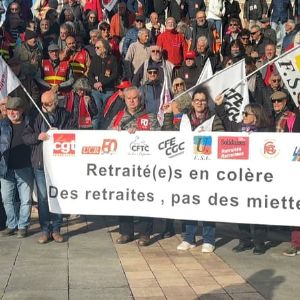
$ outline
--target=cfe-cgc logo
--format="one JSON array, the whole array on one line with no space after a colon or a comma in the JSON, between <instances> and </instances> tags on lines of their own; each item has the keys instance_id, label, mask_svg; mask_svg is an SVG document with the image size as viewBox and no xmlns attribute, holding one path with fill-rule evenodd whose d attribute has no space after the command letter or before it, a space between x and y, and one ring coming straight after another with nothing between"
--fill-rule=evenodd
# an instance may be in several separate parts
<instances>
[{"instance_id":1,"label":"cfe-cgc logo","mask_svg":"<svg viewBox=\"0 0 300 300\"><path fill-rule=\"evenodd\" d=\"M222 137L218 137L218 159L240 159L247 160L249 157L249 137L232 137L220 136Z\"/></svg>"},{"instance_id":2,"label":"cfe-cgc logo","mask_svg":"<svg viewBox=\"0 0 300 300\"><path fill-rule=\"evenodd\" d=\"M208 160L212 152L212 136L194 136L193 139L193 151L195 155L194 159L199 160Z\"/></svg>"},{"instance_id":3,"label":"cfe-cgc logo","mask_svg":"<svg viewBox=\"0 0 300 300\"><path fill-rule=\"evenodd\" d=\"M117 150L118 146L117 140L115 139L103 139L102 144L99 146L83 146L81 152L82 154L86 155L90 155L95 154L93 155L106 154L115 154Z\"/></svg>"},{"instance_id":4,"label":"cfe-cgc logo","mask_svg":"<svg viewBox=\"0 0 300 300\"><path fill-rule=\"evenodd\" d=\"M185 143L176 141L176 137L173 137L173 138L160 142L158 146L158 149L165 152L165 155L170 158L183 154L185 149Z\"/></svg>"},{"instance_id":5,"label":"cfe-cgc logo","mask_svg":"<svg viewBox=\"0 0 300 300\"><path fill-rule=\"evenodd\" d=\"M276 157L279 153L279 150L277 148L277 144L275 140L266 140L264 141L263 150L263 156L267 158L272 158Z\"/></svg>"},{"instance_id":6,"label":"cfe-cgc logo","mask_svg":"<svg viewBox=\"0 0 300 300\"><path fill-rule=\"evenodd\" d=\"M53 136L54 143L52 144L54 145L53 150L53 155L58 156L74 156L75 154L75 134L66 134L54 133Z\"/></svg>"},{"instance_id":7,"label":"cfe-cgc logo","mask_svg":"<svg viewBox=\"0 0 300 300\"><path fill-rule=\"evenodd\" d=\"M129 155L150 155L149 150L150 152L149 145L143 140L141 140L139 136L136 136L134 140L129 144L130 150Z\"/></svg>"}]
</instances>

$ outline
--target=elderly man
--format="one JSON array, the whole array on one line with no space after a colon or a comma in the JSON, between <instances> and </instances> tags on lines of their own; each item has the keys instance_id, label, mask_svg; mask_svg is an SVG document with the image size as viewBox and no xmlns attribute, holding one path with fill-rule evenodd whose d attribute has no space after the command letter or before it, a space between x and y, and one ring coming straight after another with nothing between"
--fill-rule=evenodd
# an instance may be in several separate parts
<instances>
[{"instance_id":1,"label":"elderly man","mask_svg":"<svg viewBox=\"0 0 300 300\"><path fill-rule=\"evenodd\" d=\"M186 48L186 44L184 36L180 34L176 31L176 22L174 18L173 17L169 17L168 19L167 17L165 24L166 28L165 32L164 32L158 36L157 41L157 45L162 48L165 55L166 60L167 59L176 66L181 64L183 60L184 49Z\"/></svg>"},{"instance_id":2,"label":"elderly man","mask_svg":"<svg viewBox=\"0 0 300 300\"><path fill-rule=\"evenodd\" d=\"M125 100L125 109L119 112L112 121L109 127L111 129L127 130L130 132L134 132L137 130L159 130L160 128L157 120L155 114L147 113L144 109L141 102L141 94L137 87L132 86L124 90ZM121 235L116 242L120 244L128 243L134 239L134 221L133 217L123 216L119 218L120 224L119 230ZM149 245L150 241L150 236L152 232L153 222L151 218L140 218L141 223L141 227L140 238L138 242L139 246L145 246Z\"/></svg>"},{"instance_id":3,"label":"elderly man","mask_svg":"<svg viewBox=\"0 0 300 300\"><path fill-rule=\"evenodd\" d=\"M124 39L121 53L125 58L129 47L132 43L136 42L138 38L138 34L139 30L145 27L145 18L142 16L138 15L135 20L134 25L131 29L129 29L124 38Z\"/></svg>"},{"instance_id":4,"label":"elderly man","mask_svg":"<svg viewBox=\"0 0 300 300\"><path fill-rule=\"evenodd\" d=\"M204 36L200 36L197 41L196 48L196 57L195 61L200 73L201 73L202 70L205 64L207 59L210 59L211 64L213 72L214 72L218 71L221 67L220 66L220 58L219 54L214 54L210 49L208 43L208 39Z\"/></svg>"},{"instance_id":5,"label":"elderly man","mask_svg":"<svg viewBox=\"0 0 300 300\"><path fill-rule=\"evenodd\" d=\"M24 132L23 138L25 143L31 146L31 160L34 171L34 175L37 187L39 220L42 232L42 233L38 240L38 243L43 244L48 242L52 237L55 242L60 243L64 241L64 237L60 234L60 230L62 223L62 215L58 214L50 213L49 209L43 161L43 142L49 139L47 132L49 128L45 121L39 113L27 126ZM76 127L72 122L70 113L65 110L64 108L58 107L58 101L57 94L51 90L42 94L41 100L43 113L53 128L62 129L72 129Z\"/></svg>"},{"instance_id":6,"label":"elderly man","mask_svg":"<svg viewBox=\"0 0 300 300\"><path fill-rule=\"evenodd\" d=\"M22 238L26 237L28 228L30 224L31 207L33 182L33 177L30 159L30 147L24 144L22 137L26 125L29 121L23 116L25 104L21 98L17 97L9 97L6 105L7 117L0 121L0 173L1 191L2 199L7 218L6 224L8 228L0 233L1 236L9 236L14 234L17 229L17 238ZM15 202L17 190L18 191L20 202L20 206L18 210Z\"/></svg>"},{"instance_id":7,"label":"elderly man","mask_svg":"<svg viewBox=\"0 0 300 300\"><path fill-rule=\"evenodd\" d=\"M54 44L50 44L48 48L49 59L46 59L42 61L41 67L37 73L36 77L36 81L46 90L52 89L55 92L62 93L70 90L72 85L74 82L73 74L68 61L60 61L59 56L59 49L58 45Z\"/></svg>"},{"instance_id":8,"label":"elderly man","mask_svg":"<svg viewBox=\"0 0 300 300\"><path fill-rule=\"evenodd\" d=\"M174 65L169 61L164 59L163 56L162 49L161 47L156 45L152 45L151 47L150 45L150 55L149 59L145 60L145 61L137 71L133 78L133 84L137 86L141 86L140 85L145 83L147 79L147 69L149 65L153 65L158 67L159 73L158 72L158 77L161 82L163 82L164 78L164 72L166 72L167 78L171 79L173 73Z\"/></svg>"},{"instance_id":9,"label":"elderly man","mask_svg":"<svg viewBox=\"0 0 300 300\"><path fill-rule=\"evenodd\" d=\"M147 60L150 56L150 49L148 44L149 38L149 30L145 28L143 28L138 31L138 41L130 45L126 55L124 63L125 73L127 77L131 79L133 76L141 66L145 60Z\"/></svg>"},{"instance_id":10,"label":"elderly man","mask_svg":"<svg viewBox=\"0 0 300 300\"><path fill-rule=\"evenodd\" d=\"M167 76L170 80L170 82L169 87L171 84L171 78L173 73L174 65L169 61L164 59L162 55L162 48L156 45L152 45L151 47L150 45L150 56L141 66L134 75L133 80L133 85L138 86L138 87L146 82L147 78L147 69L149 64L157 66L159 71L158 73L158 77L161 82L163 82L164 78L164 72L165 70Z\"/></svg>"},{"instance_id":11,"label":"elderly man","mask_svg":"<svg viewBox=\"0 0 300 300\"><path fill-rule=\"evenodd\" d=\"M200 36L202 36L206 37L208 42L208 46L211 52L216 53L220 51L221 45L221 41L215 27L212 23L208 22L206 18L206 13L203 11L198 11L196 14L196 21L195 23L192 27L193 31L192 32L192 37L191 50L196 50L197 41Z\"/></svg>"},{"instance_id":12,"label":"elderly man","mask_svg":"<svg viewBox=\"0 0 300 300\"><path fill-rule=\"evenodd\" d=\"M159 34L165 31L165 26L162 24L158 22L158 15L156 12L152 12L150 15L150 20L145 26L150 32L150 43L152 44L156 44L157 38Z\"/></svg>"}]
</instances>

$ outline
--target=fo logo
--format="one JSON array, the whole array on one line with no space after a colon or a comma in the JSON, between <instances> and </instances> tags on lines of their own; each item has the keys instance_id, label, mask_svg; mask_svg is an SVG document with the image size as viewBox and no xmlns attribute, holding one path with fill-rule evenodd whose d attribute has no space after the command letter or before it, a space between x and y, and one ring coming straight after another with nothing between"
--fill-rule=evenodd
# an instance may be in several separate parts
<instances>
[{"instance_id":1,"label":"fo logo","mask_svg":"<svg viewBox=\"0 0 300 300\"><path fill-rule=\"evenodd\" d=\"M53 134L54 142L53 155L60 156L68 156L75 155L75 134Z\"/></svg>"}]
</instances>

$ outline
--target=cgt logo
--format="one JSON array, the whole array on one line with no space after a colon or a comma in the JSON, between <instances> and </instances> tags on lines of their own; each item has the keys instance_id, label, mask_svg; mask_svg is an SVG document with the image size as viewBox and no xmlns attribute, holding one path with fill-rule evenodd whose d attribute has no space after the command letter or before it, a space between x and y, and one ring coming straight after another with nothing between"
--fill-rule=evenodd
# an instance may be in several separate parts
<instances>
[{"instance_id":1,"label":"cgt logo","mask_svg":"<svg viewBox=\"0 0 300 300\"><path fill-rule=\"evenodd\" d=\"M54 143L53 154L53 155L60 156L70 156L75 155L75 134L53 134Z\"/></svg>"},{"instance_id":2,"label":"cgt logo","mask_svg":"<svg viewBox=\"0 0 300 300\"><path fill-rule=\"evenodd\" d=\"M263 155L267 158L272 158L276 157L279 153L279 151L277 149L277 145L275 140L265 140L263 148Z\"/></svg>"}]
</instances>

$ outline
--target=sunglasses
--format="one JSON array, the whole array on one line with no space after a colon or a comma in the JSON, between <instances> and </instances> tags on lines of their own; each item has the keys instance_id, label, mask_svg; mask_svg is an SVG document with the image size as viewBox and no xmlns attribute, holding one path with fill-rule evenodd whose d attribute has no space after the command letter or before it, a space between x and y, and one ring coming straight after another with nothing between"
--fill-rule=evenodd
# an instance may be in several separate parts
<instances>
[{"instance_id":1,"label":"sunglasses","mask_svg":"<svg viewBox=\"0 0 300 300\"><path fill-rule=\"evenodd\" d=\"M257 33L259 31L254 31L256 32L252 32L249 34L253 35Z\"/></svg>"},{"instance_id":2,"label":"sunglasses","mask_svg":"<svg viewBox=\"0 0 300 300\"><path fill-rule=\"evenodd\" d=\"M281 79L273 79L272 81L273 83L280 82L281 82Z\"/></svg>"},{"instance_id":3,"label":"sunglasses","mask_svg":"<svg viewBox=\"0 0 300 300\"><path fill-rule=\"evenodd\" d=\"M249 113L249 112L244 111L242 112L243 116L248 117L250 115L255 115L253 113Z\"/></svg>"},{"instance_id":4,"label":"sunglasses","mask_svg":"<svg viewBox=\"0 0 300 300\"><path fill-rule=\"evenodd\" d=\"M285 100L283 99L272 99L271 102L274 103L281 103Z\"/></svg>"},{"instance_id":5,"label":"sunglasses","mask_svg":"<svg viewBox=\"0 0 300 300\"><path fill-rule=\"evenodd\" d=\"M238 24L231 24L228 26L238 26Z\"/></svg>"},{"instance_id":6,"label":"sunglasses","mask_svg":"<svg viewBox=\"0 0 300 300\"><path fill-rule=\"evenodd\" d=\"M155 75L159 72L155 71L148 71L148 74L151 75Z\"/></svg>"},{"instance_id":7,"label":"sunglasses","mask_svg":"<svg viewBox=\"0 0 300 300\"><path fill-rule=\"evenodd\" d=\"M144 21L140 20L136 20L136 22L144 23Z\"/></svg>"},{"instance_id":8,"label":"sunglasses","mask_svg":"<svg viewBox=\"0 0 300 300\"><path fill-rule=\"evenodd\" d=\"M161 53L161 51L159 50L151 50L151 53Z\"/></svg>"},{"instance_id":9,"label":"sunglasses","mask_svg":"<svg viewBox=\"0 0 300 300\"><path fill-rule=\"evenodd\" d=\"M182 82L178 83L175 83L174 85L175 87L184 86L184 83Z\"/></svg>"},{"instance_id":10,"label":"sunglasses","mask_svg":"<svg viewBox=\"0 0 300 300\"><path fill-rule=\"evenodd\" d=\"M101 31L108 32L109 32L109 29L101 29Z\"/></svg>"}]
</instances>

